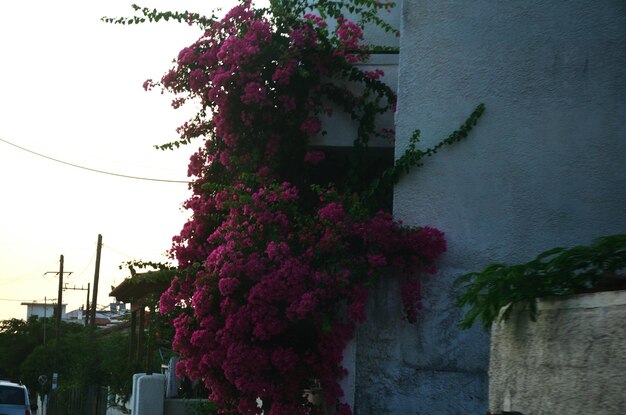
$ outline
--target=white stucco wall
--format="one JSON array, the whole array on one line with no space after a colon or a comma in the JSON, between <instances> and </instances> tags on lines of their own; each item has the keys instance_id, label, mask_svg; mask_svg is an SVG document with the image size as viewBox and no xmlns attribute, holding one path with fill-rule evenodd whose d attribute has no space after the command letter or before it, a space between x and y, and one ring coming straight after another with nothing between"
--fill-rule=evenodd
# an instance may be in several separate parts
<instances>
[{"instance_id":1,"label":"white stucco wall","mask_svg":"<svg viewBox=\"0 0 626 415\"><path fill-rule=\"evenodd\" d=\"M332 111L332 117L321 115L322 128L327 134L323 135L319 135L312 140L311 144L317 146L328 146L349 147L353 145L357 133L355 129L354 122L349 114L345 112L335 104L330 103L330 107ZM372 71L377 69L382 70L385 74L379 79L384 83L395 88L398 83L398 54L372 54L367 62L358 64L359 69L363 71ZM394 113L390 111L380 115L376 124L376 129L394 129ZM368 145L372 148L385 147L390 148L394 146L393 141L386 138L378 137L372 137ZM346 134L346 130L354 133Z\"/></svg>"},{"instance_id":2,"label":"white stucco wall","mask_svg":"<svg viewBox=\"0 0 626 415\"><path fill-rule=\"evenodd\" d=\"M34 316L41 318L47 317L48 318L53 318L58 304L52 303L36 303L32 302L28 303L25 302L20 305L27 305L27 319L28 319ZM66 310L67 304L62 304L61 315L61 319L66 319Z\"/></svg>"},{"instance_id":3,"label":"white stucco wall","mask_svg":"<svg viewBox=\"0 0 626 415\"><path fill-rule=\"evenodd\" d=\"M410 225L432 225L446 232L449 250L441 262L441 273L425 282L425 309L416 327L398 320L401 310L394 282L381 287L369 303L370 322L358 331L356 405L356 414L479 414L487 411L487 375L489 336L478 327L464 332L455 327L462 313L454 307L453 279L497 261L512 263L528 260L550 247L588 243L596 236L626 232L626 3L621 0L608 0L598 3L579 0L529 0L524 2L407 0L402 4L396 154L401 155L414 128L421 128L424 146L432 145L458 127L477 104L484 102L488 109L468 140L443 150L405 178L395 189L394 214Z\"/></svg>"}]
</instances>

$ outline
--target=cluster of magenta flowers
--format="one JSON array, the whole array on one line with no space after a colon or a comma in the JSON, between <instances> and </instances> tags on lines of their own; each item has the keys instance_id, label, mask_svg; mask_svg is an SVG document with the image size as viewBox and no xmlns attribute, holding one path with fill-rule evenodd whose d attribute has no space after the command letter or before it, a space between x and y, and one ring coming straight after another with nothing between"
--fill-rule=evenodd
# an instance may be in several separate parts
<instances>
[{"instance_id":1,"label":"cluster of magenta flowers","mask_svg":"<svg viewBox=\"0 0 626 415\"><path fill-rule=\"evenodd\" d=\"M405 302L407 317L412 320L419 305L417 271L434 272L433 261L446 249L442 233L432 228L410 229L399 226L389 214L380 212L373 217L348 211L346 203L332 190L320 194L320 202L314 212L303 212L298 190L288 183L254 189L241 185L221 192L200 202L204 211L226 212L219 225L208 234L194 226L188 226L176 240L174 251L179 259L202 261L193 273L193 278L182 272L161 299L161 312L168 313L184 307L174 320L176 331L174 348L185 357L178 370L195 379L202 379L212 392L210 398L217 403L227 406L235 401L237 413L258 413L256 398L260 398L272 414L308 414L312 409L303 404L303 391L314 377L321 382L327 402L335 403L342 393L337 382L345 373L341 366L342 351L354 334L355 324L366 320L365 305L370 287L393 270L401 270L412 295Z\"/></svg>"},{"instance_id":2,"label":"cluster of magenta flowers","mask_svg":"<svg viewBox=\"0 0 626 415\"><path fill-rule=\"evenodd\" d=\"M331 116L331 106L346 109L358 125L356 140L362 148L375 133L371 117L395 107L395 95L380 81L381 71L363 72L354 65L369 58L363 42L363 26L348 20L335 10L309 11L306 0L274 1L269 9L254 9L249 1L243 1L220 20L212 21L198 41L180 52L173 68L158 82L146 81L146 89L158 86L177 95L172 104L176 108L192 98L202 105L196 117L179 128L182 144L201 137L203 143L189 164L193 194L184 205L193 215L174 239L171 255L178 263L178 275L161 298L160 311L171 319L176 332L173 347L182 356L177 373L202 381L210 392L209 398L222 408L223 413L284 415L320 413L320 409L307 402L303 392L314 380L322 386L325 402L339 414L351 414L351 407L339 403L343 393L338 382L347 372L341 365L343 350L354 334L356 324L365 321L368 292L381 278L402 277L404 317L413 323L421 306L420 275L436 273L434 262L446 248L442 232L432 228L406 228L362 196L363 186L352 186L348 180L316 181L316 169L324 169L325 149L311 148L311 140L323 131L322 117ZM372 0L347 0L343 3L372 16L393 4ZM351 92L350 84L360 84L359 93ZM333 29L325 23L333 16Z\"/></svg>"}]
</instances>

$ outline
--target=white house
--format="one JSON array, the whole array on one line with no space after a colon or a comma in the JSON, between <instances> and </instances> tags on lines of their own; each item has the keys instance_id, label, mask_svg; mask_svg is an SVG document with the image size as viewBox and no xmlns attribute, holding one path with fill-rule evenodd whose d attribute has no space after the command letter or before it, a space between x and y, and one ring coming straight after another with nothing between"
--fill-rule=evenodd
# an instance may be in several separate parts
<instances>
[{"instance_id":1,"label":"white house","mask_svg":"<svg viewBox=\"0 0 626 415\"><path fill-rule=\"evenodd\" d=\"M35 316L39 318L50 318L54 317L57 307L57 303L23 302L20 304L27 306L27 319ZM62 304L62 309L61 318L66 320L66 310L67 304Z\"/></svg>"}]
</instances>

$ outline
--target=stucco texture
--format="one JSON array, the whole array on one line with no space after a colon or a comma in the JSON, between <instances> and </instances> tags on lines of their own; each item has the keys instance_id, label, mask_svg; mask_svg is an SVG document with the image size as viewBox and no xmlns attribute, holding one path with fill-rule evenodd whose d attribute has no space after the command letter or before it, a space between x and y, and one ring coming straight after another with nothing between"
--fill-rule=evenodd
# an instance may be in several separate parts
<instances>
[{"instance_id":1,"label":"stucco texture","mask_svg":"<svg viewBox=\"0 0 626 415\"><path fill-rule=\"evenodd\" d=\"M420 128L423 146L431 146L457 128L480 102L486 104L486 112L467 140L445 149L403 178L394 191L394 215L409 225L431 225L445 231L449 250L440 262L441 273L424 281L425 309L415 327L402 321L396 286L382 285L369 302L370 321L357 332L356 414L483 414L487 411L488 387L489 334L476 327L466 332L455 328L462 312L454 307L453 279L467 272L477 271L494 262L526 262L548 248L588 243L597 236L626 232L626 11L626 1L608 0L598 3L579 0L529 0L525 2L406 0L402 7L396 126L396 158L403 153L414 130Z\"/></svg>"},{"instance_id":2,"label":"stucco texture","mask_svg":"<svg viewBox=\"0 0 626 415\"><path fill-rule=\"evenodd\" d=\"M626 319L626 291L620 291L573 296L568 298L544 300L539 303L540 314L536 322L530 322L527 310L517 310L508 321L495 324L492 330L489 405L493 413L504 411L516 411L531 415L575 414L613 415L626 413L626 395L624 391L626 380L626 327L623 323Z\"/></svg>"}]
</instances>

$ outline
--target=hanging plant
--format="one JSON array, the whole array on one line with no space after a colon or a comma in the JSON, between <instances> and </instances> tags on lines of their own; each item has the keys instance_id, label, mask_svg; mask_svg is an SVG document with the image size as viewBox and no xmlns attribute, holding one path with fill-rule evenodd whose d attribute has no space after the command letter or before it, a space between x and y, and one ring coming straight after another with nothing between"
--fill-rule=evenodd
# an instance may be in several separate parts
<instances>
[{"instance_id":1,"label":"hanging plant","mask_svg":"<svg viewBox=\"0 0 626 415\"><path fill-rule=\"evenodd\" d=\"M368 61L370 50L363 40L364 24L375 24L395 34L395 30L378 17L380 11L390 10L394 3L369 0L320 1L272 0L268 8L254 8L249 1L242 1L221 19L190 13L159 12L134 6L140 17L103 20L123 24L162 20L174 20L199 25L205 33L193 44L181 50L171 70L159 81L146 80L145 89L159 88L177 95L171 104L176 108L191 100L201 103L197 116L179 128L180 140L160 147L172 148L201 139L201 146L189 161L192 195L184 205L193 214L173 243L171 255L178 263L178 274L161 298L160 311L171 316L176 332L173 347L181 356L177 374L200 380L210 391L209 398L227 413L285 415L320 413L320 409L309 403L303 393L314 381L321 386L327 404L339 414L351 414L351 407L339 403L343 392L337 382L347 373L341 365L343 349L354 334L355 324L366 320L365 305L369 290L382 278L401 276L404 319L415 323L421 306L420 275L436 273L435 261L446 248L443 233L430 227L414 228L404 226L380 209L380 201L404 173L443 146L465 137L484 110L480 105L460 129L431 149L417 149L418 133L414 134L407 152L374 181L363 174L365 149L372 138L385 132L376 130L376 116L395 109L396 94L380 80L382 71L363 71L355 64ZM343 174L330 178L322 173L329 149L311 148L311 140L323 132L321 116L332 116L331 108L344 109L356 123L350 160ZM354 23L344 16L345 11L358 18Z\"/></svg>"}]
</instances>

